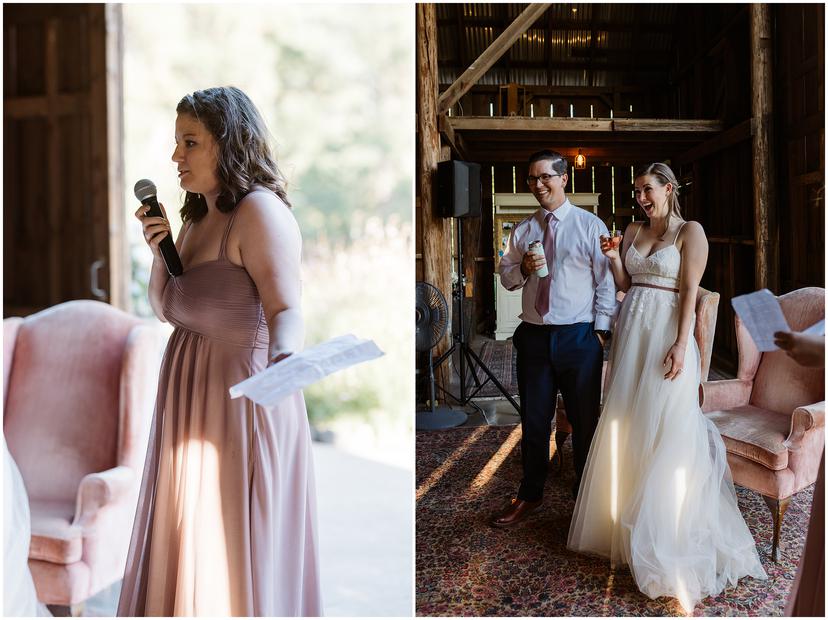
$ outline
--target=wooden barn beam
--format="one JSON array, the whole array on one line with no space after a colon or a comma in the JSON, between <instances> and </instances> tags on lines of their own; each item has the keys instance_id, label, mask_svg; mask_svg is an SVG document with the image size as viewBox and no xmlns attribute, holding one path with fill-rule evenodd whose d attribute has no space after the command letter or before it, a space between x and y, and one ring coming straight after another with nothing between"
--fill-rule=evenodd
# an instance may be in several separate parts
<instances>
[{"instance_id":1,"label":"wooden barn beam","mask_svg":"<svg viewBox=\"0 0 828 620\"><path fill-rule=\"evenodd\" d=\"M439 216L432 191L438 163L441 157L440 137L438 129L437 98L438 89L436 5L419 3L416 7L417 61L416 75L417 85L417 134L418 160L417 183L421 228L418 232L421 240L424 280L438 288L447 300L451 300L451 249L449 220ZM446 365L441 365L436 371L438 384L447 385L448 374ZM447 349L448 334L436 346L432 352L436 358Z\"/></svg>"},{"instance_id":2,"label":"wooden barn beam","mask_svg":"<svg viewBox=\"0 0 828 620\"><path fill-rule=\"evenodd\" d=\"M755 265L755 289L767 288L779 294L779 245L775 206L777 193L776 188L776 170L773 146L773 77L772 68L773 58L772 31L773 25L769 4L750 4L751 73L752 121L754 236L756 246Z\"/></svg>"},{"instance_id":3,"label":"wooden barn beam","mask_svg":"<svg viewBox=\"0 0 828 620\"><path fill-rule=\"evenodd\" d=\"M453 127L448 121L449 117L445 114L438 116L438 128L442 137L450 148L459 159L464 160L468 160L468 151L465 145L465 141L461 135L455 132Z\"/></svg>"},{"instance_id":4,"label":"wooden barn beam","mask_svg":"<svg viewBox=\"0 0 828 620\"><path fill-rule=\"evenodd\" d=\"M644 94L650 91L647 88L638 86L614 86L598 87L576 86L557 86L523 85L527 92L537 96L587 97L597 97L611 95L615 92L626 93ZM473 87L473 93L481 93L498 94L500 87L499 85L490 85L478 84ZM449 84L443 83L440 88L448 88Z\"/></svg>"},{"instance_id":5,"label":"wooden barn beam","mask_svg":"<svg viewBox=\"0 0 828 620\"><path fill-rule=\"evenodd\" d=\"M49 287L49 306L61 302L61 264L64 248L63 239L59 233L63 222L61 207L61 188L63 181L60 154L61 144L56 112L59 83L58 75L59 65L58 35L59 29L59 21L55 16L46 20L45 53L45 64L46 98L48 102L48 143L46 168L49 180L47 211L48 215L49 242L48 251L50 268L48 273Z\"/></svg>"},{"instance_id":6,"label":"wooden barn beam","mask_svg":"<svg viewBox=\"0 0 828 620\"><path fill-rule=\"evenodd\" d=\"M713 133L720 132L723 126L722 121L716 120L656 119L612 119L549 117L458 117L447 117L446 121L453 127L454 131L483 131L492 130L558 132L638 132Z\"/></svg>"},{"instance_id":7,"label":"wooden barn beam","mask_svg":"<svg viewBox=\"0 0 828 620\"><path fill-rule=\"evenodd\" d=\"M529 5L455 81L439 98L437 112L441 114L447 112L486 72L499 59L508 51L515 42L543 13L549 7L550 3L534 3ZM434 26L435 48L436 46L436 20ZM434 68L436 73L437 64L435 56Z\"/></svg>"}]
</instances>

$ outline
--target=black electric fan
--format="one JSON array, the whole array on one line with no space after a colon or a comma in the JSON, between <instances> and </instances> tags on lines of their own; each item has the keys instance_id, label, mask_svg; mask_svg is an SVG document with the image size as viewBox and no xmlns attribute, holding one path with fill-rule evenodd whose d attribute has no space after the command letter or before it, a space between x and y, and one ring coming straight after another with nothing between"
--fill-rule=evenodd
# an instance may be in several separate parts
<instances>
[{"instance_id":1,"label":"black electric fan","mask_svg":"<svg viewBox=\"0 0 828 620\"><path fill-rule=\"evenodd\" d=\"M416 413L416 429L421 430L436 430L459 426L467 420L468 416L464 411L445 406L436 406L436 400L433 357L431 351L445 334L448 322L448 308L445 298L437 288L427 282L416 282L416 351L421 352L428 352L429 409L418 409Z\"/></svg>"}]
</instances>

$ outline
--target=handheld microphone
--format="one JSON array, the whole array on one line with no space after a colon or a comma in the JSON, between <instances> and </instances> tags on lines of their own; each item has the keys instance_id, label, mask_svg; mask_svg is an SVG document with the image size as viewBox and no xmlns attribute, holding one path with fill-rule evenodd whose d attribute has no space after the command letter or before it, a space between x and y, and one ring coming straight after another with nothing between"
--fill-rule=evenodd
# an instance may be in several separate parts
<instances>
[{"instance_id":1,"label":"handheld microphone","mask_svg":"<svg viewBox=\"0 0 828 620\"><path fill-rule=\"evenodd\" d=\"M144 206L148 206L149 210L146 215L154 217L164 217L157 200L157 189L155 185L151 180L145 179L141 179L134 185L134 193L136 197ZM177 276L183 274L183 268L170 232L159 244L159 249L168 271L173 276Z\"/></svg>"}]
</instances>

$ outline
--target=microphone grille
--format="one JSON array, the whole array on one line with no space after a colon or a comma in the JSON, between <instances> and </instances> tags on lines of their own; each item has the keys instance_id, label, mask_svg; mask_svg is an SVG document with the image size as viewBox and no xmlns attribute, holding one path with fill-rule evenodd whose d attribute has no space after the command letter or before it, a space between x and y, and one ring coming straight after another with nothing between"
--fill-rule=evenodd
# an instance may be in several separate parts
<instances>
[{"instance_id":1,"label":"microphone grille","mask_svg":"<svg viewBox=\"0 0 828 620\"><path fill-rule=\"evenodd\" d=\"M134 185L134 193L137 199L142 202L149 197L157 195L157 189L154 183L148 179L141 179Z\"/></svg>"}]
</instances>

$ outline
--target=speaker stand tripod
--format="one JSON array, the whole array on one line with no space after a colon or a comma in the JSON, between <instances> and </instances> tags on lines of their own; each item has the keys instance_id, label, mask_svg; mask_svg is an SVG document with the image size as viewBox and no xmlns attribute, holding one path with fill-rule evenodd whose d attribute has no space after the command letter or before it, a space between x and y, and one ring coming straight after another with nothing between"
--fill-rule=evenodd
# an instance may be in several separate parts
<instances>
[{"instance_id":1,"label":"speaker stand tripod","mask_svg":"<svg viewBox=\"0 0 828 620\"><path fill-rule=\"evenodd\" d=\"M456 351L459 355L460 398L443 388L441 389L464 406L490 381L494 384L500 393L512 404L516 411L520 413L519 405L485 364L466 342L464 323L464 275L462 243L462 222L457 218L453 218L455 223L456 235L458 286L452 297L457 297L458 319L458 330L453 335L453 345L436 360L434 366L438 367ZM467 363L475 384L474 389L470 394L467 389L466 365ZM481 382L475 369L475 365L487 376L486 381Z\"/></svg>"}]
</instances>

